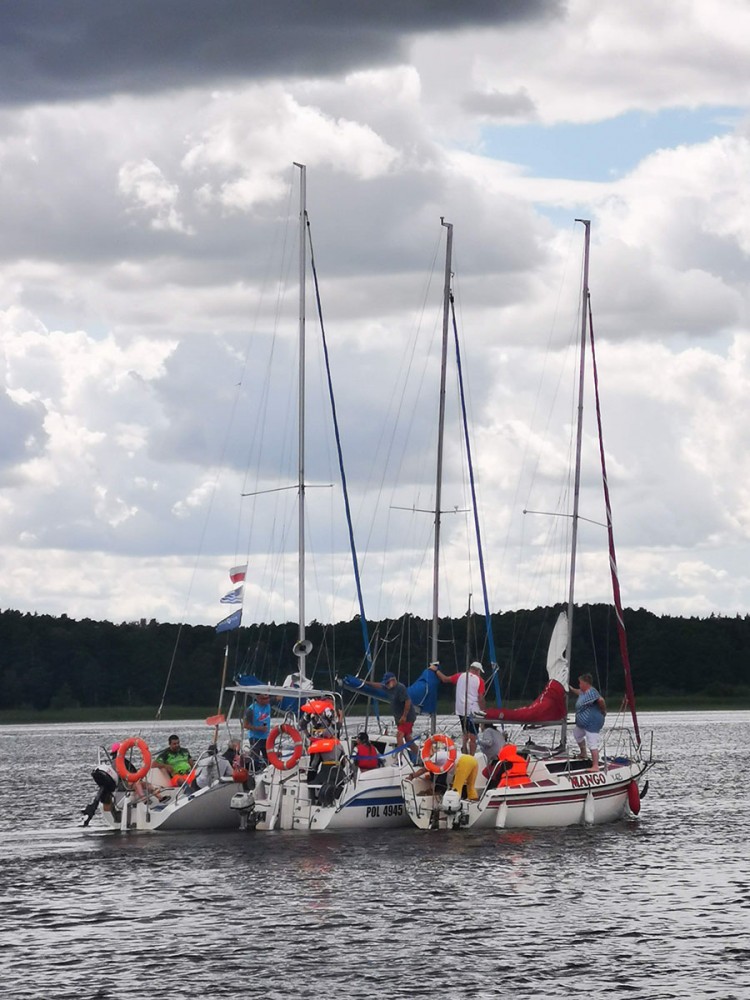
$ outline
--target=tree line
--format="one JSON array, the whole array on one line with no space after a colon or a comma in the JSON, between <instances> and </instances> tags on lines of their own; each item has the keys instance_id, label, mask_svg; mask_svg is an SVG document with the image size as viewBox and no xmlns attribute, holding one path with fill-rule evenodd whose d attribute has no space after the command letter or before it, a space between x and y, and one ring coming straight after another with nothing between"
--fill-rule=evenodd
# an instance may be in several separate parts
<instances>
[{"instance_id":1,"label":"tree line","mask_svg":"<svg viewBox=\"0 0 750 1000\"><path fill-rule=\"evenodd\" d=\"M55 709L120 706L155 707L162 703L183 706L208 706L216 703L225 669L227 683L242 675L252 675L265 682L279 683L298 667L292 649L297 636L296 623L252 624L218 636L213 627L180 625L144 620L119 624L6 610L0 613L0 709ZM624 616L636 695L747 697L750 693L750 616L685 618L656 615L643 609L626 609ZM313 622L305 630L313 646L305 668L316 684L327 687L345 675L364 676L371 666L376 680L388 669L408 684L429 664L432 622L408 615L368 625L370 657L366 656L362 625L359 618L330 625ZM503 700L520 703L534 699L546 682L546 647L560 607L492 614L492 630ZM615 617L609 605L583 605L575 611L572 641L572 673L591 672L601 692L612 699L624 690ZM439 656L443 672L461 671L470 660L481 659L486 668L490 661L484 616L473 615L458 619L440 619Z\"/></svg>"}]
</instances>

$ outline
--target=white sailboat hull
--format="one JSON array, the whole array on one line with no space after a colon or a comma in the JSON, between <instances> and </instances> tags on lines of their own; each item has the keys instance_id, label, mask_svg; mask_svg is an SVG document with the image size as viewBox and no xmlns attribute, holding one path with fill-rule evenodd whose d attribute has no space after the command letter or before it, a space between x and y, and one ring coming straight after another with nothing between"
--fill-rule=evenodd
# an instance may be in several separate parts
<instances>
[{"instance_id":1,"label":"white sailboat hull","mask_svg":"<svg viewBox=\"0 0 750 1000\"><path fill-rule=\"evenodd\" d=\"M409 820L403 800L402 779L413 770L408 764L378 768L368 771L362 771L346 782L337 799L330 805L318 805L314 799L315 791L307 786L306 770L303 766L289 775L270 768L258 779L252 807L241 820L241 826L259 831L286 830L308 831L373 830L409 826Z\"/></svg>"},{"instance_id":2,"label":"white sailboat hull","mask_svg":"<svg viewBox=\"0 0 750 1000\"><path fill-rule=\"evenodd\" d=\"M105 823L110 829L123 832L190 831L218 829L237 829L237 814L230 808L230 803L239 786L231 779L222 779L211 785L188 794L181 792L167 795L161 804L152 799L148 803L136 800L132 794L115 796L115 805L121 819L116 820L111 810L103 813Z\"/></svg>"},{"instance_id":3,"label":"white sailboat hull","mask_svg":"<svg viewBox=\"0 0 750 1000\"><path fill-rule=\"evenodd\" d=\"M636 786L649 766L640 760L626 763L609 765L606 770L595 772L583 771L547 772L525 786L478 789L479 800L472 802L462 800L457 811L445 812L441 802L430 795L420 796L417 789L405 791L405 808L410 819L419 829L532 829L559 828L578 825L597 825L615 822L622 819L629 807L630 786L635 782Z\"/></svg>"}]
</instances>

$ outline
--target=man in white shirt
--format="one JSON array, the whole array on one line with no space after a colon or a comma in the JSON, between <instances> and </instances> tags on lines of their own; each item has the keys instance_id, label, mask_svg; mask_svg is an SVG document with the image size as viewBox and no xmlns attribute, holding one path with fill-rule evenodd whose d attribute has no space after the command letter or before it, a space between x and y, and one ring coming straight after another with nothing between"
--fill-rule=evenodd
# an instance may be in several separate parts
<instances>
[{"instance_id":1,"label":"man in white shirt","mask_svg":"<svg viewBox=\"0 0 750 1000\"><path fill-rule=\"evenodd\" d=\"M461 724L462 734L462 752L473 755L476 751L477 733L477 728L474 715L477 709L485 710L485 685L482 676L484 672L481 662L473 661L466 672L446 675L439 670L438 664L431 664L429 668L436 673L441 682L454 684L456 689L455 704L455 711Z\"/></svg>"}]
</instances>

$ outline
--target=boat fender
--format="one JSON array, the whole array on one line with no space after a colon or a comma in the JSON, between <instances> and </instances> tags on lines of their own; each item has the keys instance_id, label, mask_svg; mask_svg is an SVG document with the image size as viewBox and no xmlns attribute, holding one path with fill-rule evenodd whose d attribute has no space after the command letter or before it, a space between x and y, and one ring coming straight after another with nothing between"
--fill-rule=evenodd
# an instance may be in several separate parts
<instances>
[{"instance_id":1,"label":"boat fender","mask_svg":"<svg viewBox=\"0 0 750 1000\"><path fill-rule=\"evenodd\" d=\"M298 729L286 724L272 728L266 741L266 750L269 763L278 770L284 771L291 770L299 761L302 755L302 737ZM276 741L281 734L285 734L290 737L294 745L293 751L290 757L285 760L275 750Z\"/></svg>"},{"instance_id":2,"label":"boat fender","mask_svg":"<svg viewBox=\"0 0 750 1000\"><path fill-rule=\"evenodd\" d=\"M595 801L593 792L589 787L584 804L584 814L583 819L585 825L592 825L595 820Z\"/></svg>"},{"instance_id":3,"label":"boat fender","mask_svg":"<svg viewBox=\"0 0 750 1000\"><path fill-rule=\"evenodd\" d=\"M632 780L628 786L628 805L632 813L637 816L639 814L641 806L639 789L635 780Z\"/></svg>"},{"instance_id":4,"label":"boat fender","mask_svg":"<svg viewBox=\"0 0 750 1000\"><path fill-rule=\"evenodd\" d=\"M435 734L426 740L421 751L421 758L424 766L431 774L444 774L455 764L457 757L457 749L455 743L450 737L440 734ZM442 760L433 759L433 752L438 746L442 746L446 752Z\"/></svg>"},{"instance_id":5,"label":"boat fender","mask_svg":"<svg viewBox=\"0 0 750 1000\"><path fill-rule=\"evenodd\" d=\"M115 764L118 775L125 781L131 783L138 781L146 776L151 766L151 754L145 741L138 737L131 737L121 743L116 755ZM135 746L141 753L143 763L141 767L133 772L129 771L125 763L125 756Z\"/></svg>"}]
</instances>

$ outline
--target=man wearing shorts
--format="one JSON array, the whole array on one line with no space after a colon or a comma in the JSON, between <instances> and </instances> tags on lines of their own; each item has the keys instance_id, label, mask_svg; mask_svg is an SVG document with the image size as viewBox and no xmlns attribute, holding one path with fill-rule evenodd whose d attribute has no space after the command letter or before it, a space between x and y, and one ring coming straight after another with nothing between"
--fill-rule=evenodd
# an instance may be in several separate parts
<instances>
[{"instance_id":1,"label":"man wearing shorts","mask_svg":"<svg viewBox=\"0 0 750 1000\"><path fill-rule=\"evenodd\" d=\"M455 685L456 690L455 699L455 711L460 721L462 733L462 752L472 755L476 752L477 734L477 728L474 716L478 709L485 710L484 696L485 692L485 684L481 676L484 672L481 662L473 661L466 672L446 675L441 672L437 664L431 664L430 669L434 671L442 682Z\"/></svg>"},{"instance_id":2,"label":"man wearing shorts","mask_svg":"<svg viewBox=\"0 0 750 1000\"><path fill-rule=\"evenodd\" d=\"M600 733L604 725L606 710L605 701L593 686L593 678L591 674L586 673L579 676L579 689L570 685L570 691L577 696L575 711L575 726L573 732L573 737L578 745L581 757L587 758L586 744L591 752L592 771L599 771L599 751Z\"/></svg>"},{"instance_id":3,"label":"man wearing shorts","mask_svg":"<svg viewBox=\"0 0 750 1000\"><path fill-rule=\"evenodd\" d=\"M397 747L411 741L413 727L416 717L416 711L410 699L406 688L402 683L398 682L396 676L390 672L386 672L380 683L387 692L390 698L394 718L397 728Z\"/></svg>"}]
</instances>

